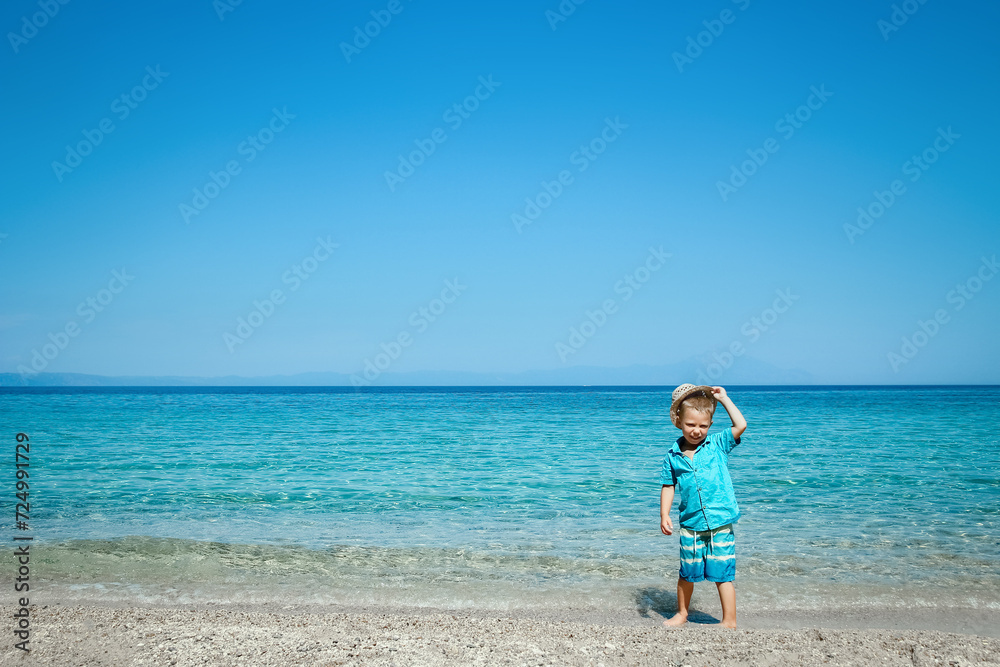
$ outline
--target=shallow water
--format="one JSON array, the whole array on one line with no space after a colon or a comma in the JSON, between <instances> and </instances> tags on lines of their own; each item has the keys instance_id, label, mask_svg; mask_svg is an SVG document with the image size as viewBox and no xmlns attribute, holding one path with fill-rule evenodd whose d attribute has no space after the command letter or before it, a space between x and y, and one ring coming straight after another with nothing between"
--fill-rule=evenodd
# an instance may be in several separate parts
<instances>
[{"instance_id":1,"label":"shallow water","mask_svg":"<svg viewBox=\"0 0 1000 667\"><path fill-rule=\"evenodd\" d=\"M0 392L0 416L12 456L18 430L31 436L31 524L34 583L52 597L171 602L236 601L335 602L501 608L580 606L615 608L672 591L677 575L677 539L658 530L659 465L666 448L678 435L667 419L670 391L646 388L350 390L338 389L168 389L13 389ZM744 607L816 609L870 605L1000 607L1000 444L997 434L1000 388L733 388L729 392L751 425L729 462L743 516L737 528L737 584ZM713 430L729 425L721 412Z\"/></svg>"}]
</instances>

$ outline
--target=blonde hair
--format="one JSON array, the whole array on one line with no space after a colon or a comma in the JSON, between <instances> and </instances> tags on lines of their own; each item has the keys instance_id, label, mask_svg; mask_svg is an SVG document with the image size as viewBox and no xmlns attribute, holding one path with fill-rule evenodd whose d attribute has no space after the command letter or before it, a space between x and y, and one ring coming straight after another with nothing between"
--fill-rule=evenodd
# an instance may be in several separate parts
<instances>
[{"instance_id":1,"label":"blonde hair","mask_svg":"<svg viewBox=\"0 0 1000 667\"><path fill-rule=\"evenodd\" d=\"M689 409L709 415L711 418L714 414L716 404L714 400L703 394L695 394L684 399L677 408L678 419L682 418L685 409Z\"/></svg>"}]
</instances>

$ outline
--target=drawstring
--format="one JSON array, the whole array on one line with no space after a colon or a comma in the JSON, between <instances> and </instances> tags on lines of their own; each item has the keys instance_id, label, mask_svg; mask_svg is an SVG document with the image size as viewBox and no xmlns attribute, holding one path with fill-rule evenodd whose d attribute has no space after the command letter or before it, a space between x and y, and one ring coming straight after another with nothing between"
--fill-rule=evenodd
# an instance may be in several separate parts
<instances>
[{"instance_id":1,"label":"drawstring","mask_svg":"<svg viewBox=\"0 0 1000 667\"><path fill-rule=\"evenodd\" d=\"M709 555L714 556L714 536L718 529L709 529L709 544L705 546L708 547ZM697 531L693 531L694 551L694 557L698 558L698 547L697 543L698 533Z\"/></svg>"},{"instance_id":2,"label":"drawstring","mask_svg":"<svg viewBox=\"0 0 1000 667\"><path fill-rule=\"evenodd\" d=\"M720 528L708 530L709 536L709 541L707 545L705 545L709 553L709 555L714 556L714 535L721 530ZM698 540L700 531L691 531L691 534L693 542L693 557L697 558L699 550L698 545Z\"/></svg>"}]
</instances>

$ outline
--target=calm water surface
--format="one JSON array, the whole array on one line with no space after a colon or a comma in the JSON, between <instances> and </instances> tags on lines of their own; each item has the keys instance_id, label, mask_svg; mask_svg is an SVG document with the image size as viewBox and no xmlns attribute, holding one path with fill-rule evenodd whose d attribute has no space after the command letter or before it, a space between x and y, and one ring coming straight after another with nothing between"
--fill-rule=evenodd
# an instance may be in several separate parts
<instances>
[{"instance_id":1,"label":"calm water surface","mask_svg":"<svg viewBox=\"0 0 1000 667\"><path fill-rule=\"evenodd\" d=\"M658 525L659 467L666 448L679 434L668 420L669 390L645 388L352 390L242 389L110 389L4 390L0 395L0 416L12 455L17 431L31 435L31 532L39 564L32 571L45 595L66 598L178 602L229 601L344 602L499 608L578 605L613 609L675 587L678 538L660 535ZM1000 607L1000 388L731 388L730 394L750 424L729 462L743 516L737 528L737 582L742 606L765 608L818 608L866 605ZM730 425L721 411L712 430Z\"/></svg>"}]
</instances>

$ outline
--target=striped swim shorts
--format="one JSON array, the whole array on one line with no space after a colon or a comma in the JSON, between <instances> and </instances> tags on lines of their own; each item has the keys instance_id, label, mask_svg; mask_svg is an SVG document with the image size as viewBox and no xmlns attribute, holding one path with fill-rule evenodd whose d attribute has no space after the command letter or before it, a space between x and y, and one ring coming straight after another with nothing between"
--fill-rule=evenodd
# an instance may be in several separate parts
<instances>
[{"instance_id":1,"label":"striped swim shorts","mask_svg":"<svg viewBox=\"0 0 1000 667\"><path fill-rule=\"evenodd\" d=\"M708 581L717 582L726 582L735 580L735 537L732 523L711 530L696 531L681 527L679 532L680 544L680 578L690 582Z\"/></svg>"}]
</instances>

